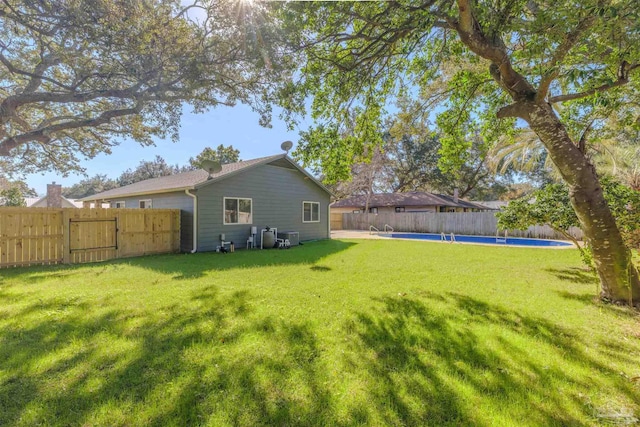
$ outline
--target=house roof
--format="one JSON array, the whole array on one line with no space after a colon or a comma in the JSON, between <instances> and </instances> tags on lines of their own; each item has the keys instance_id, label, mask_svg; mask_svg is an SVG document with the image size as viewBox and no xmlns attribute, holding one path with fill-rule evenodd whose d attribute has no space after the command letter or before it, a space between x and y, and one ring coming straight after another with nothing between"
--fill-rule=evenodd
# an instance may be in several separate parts
<instances>
[{"instance_id":1,"label":"house roof","mask_svg":"<svg viewBox=\"0 0 640 427\"><path fill-rule=\"evenodd\" d=\"M502 201L497 200L493 201L483 201L482 204L490 209L499 210L504 207L508 205L510 203L507 201Z\"/></svg>"},{"instance_id":2,"label":"house roof","mask_svg":"<svg viewBox=\"0 0 640 427\"><path fill-rule=\"evenodd\" d=\"M47 197L46 195L42 197L34 197L36 198L31 197L25 198L26 207L32 207L40 202L45 201L45 206ZM82 208L83 204L78 201L69 199L62 197L63 206L66 202L66 206L62 207L73 207Z\"/></svg>"},{"instance_id":3,"label":"house roof","mask_svg":"<svg viewBox=\"0 0 640 427\"><path fill-rule=\"evenodd\" d=\"M425 192L410 192L406 193L384 193L374 194L370 196L368 205L371 207L418 206L441 206L462 207L480 209L486 209L488 208L476 203L466 201L459 199L457 203L453 201L453 197L445 195ZM348 198L334 202L330 207L337 208L363 208L366 204L366 195L361 195Z\"/></svg>"},{"instance_id":4,"label":"house roof","mask_svg":"<svg viewBox=\"0 0 640 427\"><path fill-rule=\"evenodd\" d=\"M491 208L480 203L474 202L469 201L461 199L458 199L458 201L456 205L456 206L460 207L489 210L493 208ZM449 201L452 203L456 203L456 202L453 201L453 196L438 194L438 197Z\"/></svg>"},{"instance_id":5,"label":"house roof","mask_svg":"<svg viewBox=\"0 0 640 427\"><path fill-rule=\"evenodd\" d=\"M425 192L411 192L407 193L385 193L373 194L370 196L368 205L372 207L414 206L457 206L452 202L444 200L434 194ZM349 207L360 208L366 206L366 195L359 195L334 202L330 207Z\"/></svg>"},{"instance_id":6,"label":"house roof","mask_svg":"<svg viewBox=\"0 0 640 427\"><path fill-rule=\"evenodd\" d=\"M318 185L326 191L330 193L323 185L283 153L281 154L227 164L222 165L221 171L212 175L209 180L209 173L202 169L156 178L141 181L125 186L88 196L79 201L110 200L114 200L117 198L149 194L153 194L193 189L224 179L257 166L270 163L281 159L285 159L303 173L308 176Z\"/></svg>"}]
</instances>

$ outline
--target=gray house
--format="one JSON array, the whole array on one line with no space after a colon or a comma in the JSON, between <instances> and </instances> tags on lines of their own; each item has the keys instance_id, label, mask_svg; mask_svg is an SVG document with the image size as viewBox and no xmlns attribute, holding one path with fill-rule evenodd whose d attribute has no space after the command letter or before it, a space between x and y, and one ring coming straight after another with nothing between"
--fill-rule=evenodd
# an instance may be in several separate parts
<instances>
[{"instance_id":1,"label":"gray house","mask_svg":"<svg viewBox=\"0 0 640 427\"><path fill-rule=\"evenodd\" d=\"M223 165L221 171L210 175L207 171L197 170L143 181L83 198L82 202L108 202L112 208L157 208L181 210L181 250L186 252L213 251L221 244L221 234L225 235L225 242L233 241L237 248L244 248L254 226L257 232L254 240L258 248L261 244L261 230L267 227L277 228L279 233L286 231L297 232L300 241L330 238L329 206L331 193L319 182L285 154L272 156Z\"/></svg>"}]
</instances>

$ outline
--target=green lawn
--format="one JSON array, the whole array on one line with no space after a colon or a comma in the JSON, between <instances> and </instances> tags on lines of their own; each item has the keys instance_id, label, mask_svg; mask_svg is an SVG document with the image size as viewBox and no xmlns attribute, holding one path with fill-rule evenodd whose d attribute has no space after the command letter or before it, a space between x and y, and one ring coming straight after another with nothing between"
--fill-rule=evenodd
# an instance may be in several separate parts
<instances>
[{"instance_id":1,"label":"green lawn","mask_svg":"<svg viewBox=\"0 0 640 427\"><path fill-rule=\"evenodd\" d=\"M640 320L636 312L593 302L597 284L582 268L576 250L521 249L403 241L322 241L287 250L157 256L91 265L2 270L0 281L0 425L208 425L212 426L373 425L618 425L640 420Z\"/></svg>"}]
</instances>

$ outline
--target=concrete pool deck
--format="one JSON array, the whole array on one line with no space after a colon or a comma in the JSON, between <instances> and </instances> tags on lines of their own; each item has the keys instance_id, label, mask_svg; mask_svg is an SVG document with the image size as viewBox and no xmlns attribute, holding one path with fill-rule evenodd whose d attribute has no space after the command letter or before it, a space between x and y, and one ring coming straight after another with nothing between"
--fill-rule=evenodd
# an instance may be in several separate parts
<instances>
[{"instance_id":1,"label":"concrete pool deck","mask_svg":"<svg viewBox=\"0 0 640 427\"><path fill-rule=\"evenodd\" d=\"M331 230L331 238L340 239L386 239L376 234L372 234L368 231L360 230Z\"/></svg>"}]
</instances>

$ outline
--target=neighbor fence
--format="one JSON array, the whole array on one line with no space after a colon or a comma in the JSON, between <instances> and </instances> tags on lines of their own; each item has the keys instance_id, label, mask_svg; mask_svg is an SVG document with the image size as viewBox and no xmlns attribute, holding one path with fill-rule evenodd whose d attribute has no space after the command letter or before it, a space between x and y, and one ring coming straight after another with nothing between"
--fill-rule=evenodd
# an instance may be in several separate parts
<instances>
[{"instance_id":1,"label":"neighbor fence","mask_svg":"<svg viewBox=\"0 0 640 427\"><path fill-rule=\"evenodd\" d=\"M353 230L369 230L372 225L381 231L386 225L390 226L397 232L437 233L493 236L499 233L504 236L504 230L498 230L497 219L494 212L437 213L423 212L416 212L396 213L392 212L375 214L361 213L348 213L340 214L342 218L341 228L334 228L332 223L332 230L338 229ZM525 230L507 230L508 236L550 239L565 239L565 237L555 231L550 226L532 226ZM583 238L582 231L578 228L571 228L570 233L579 240Z\"/></svg>"},{"instance_id":2,"label":"neighbor fence","mask_svg":"<svg viewBox=\"0 0 640 427\"><path fill-rule=\"evenodd\" d=\"M167 209L127 209L15 208L0 208L0 267L26 266L39 264L76 263L83 263L153 254L178 252L180 247L180 211Z\"/></svg>"}]
</instances>

